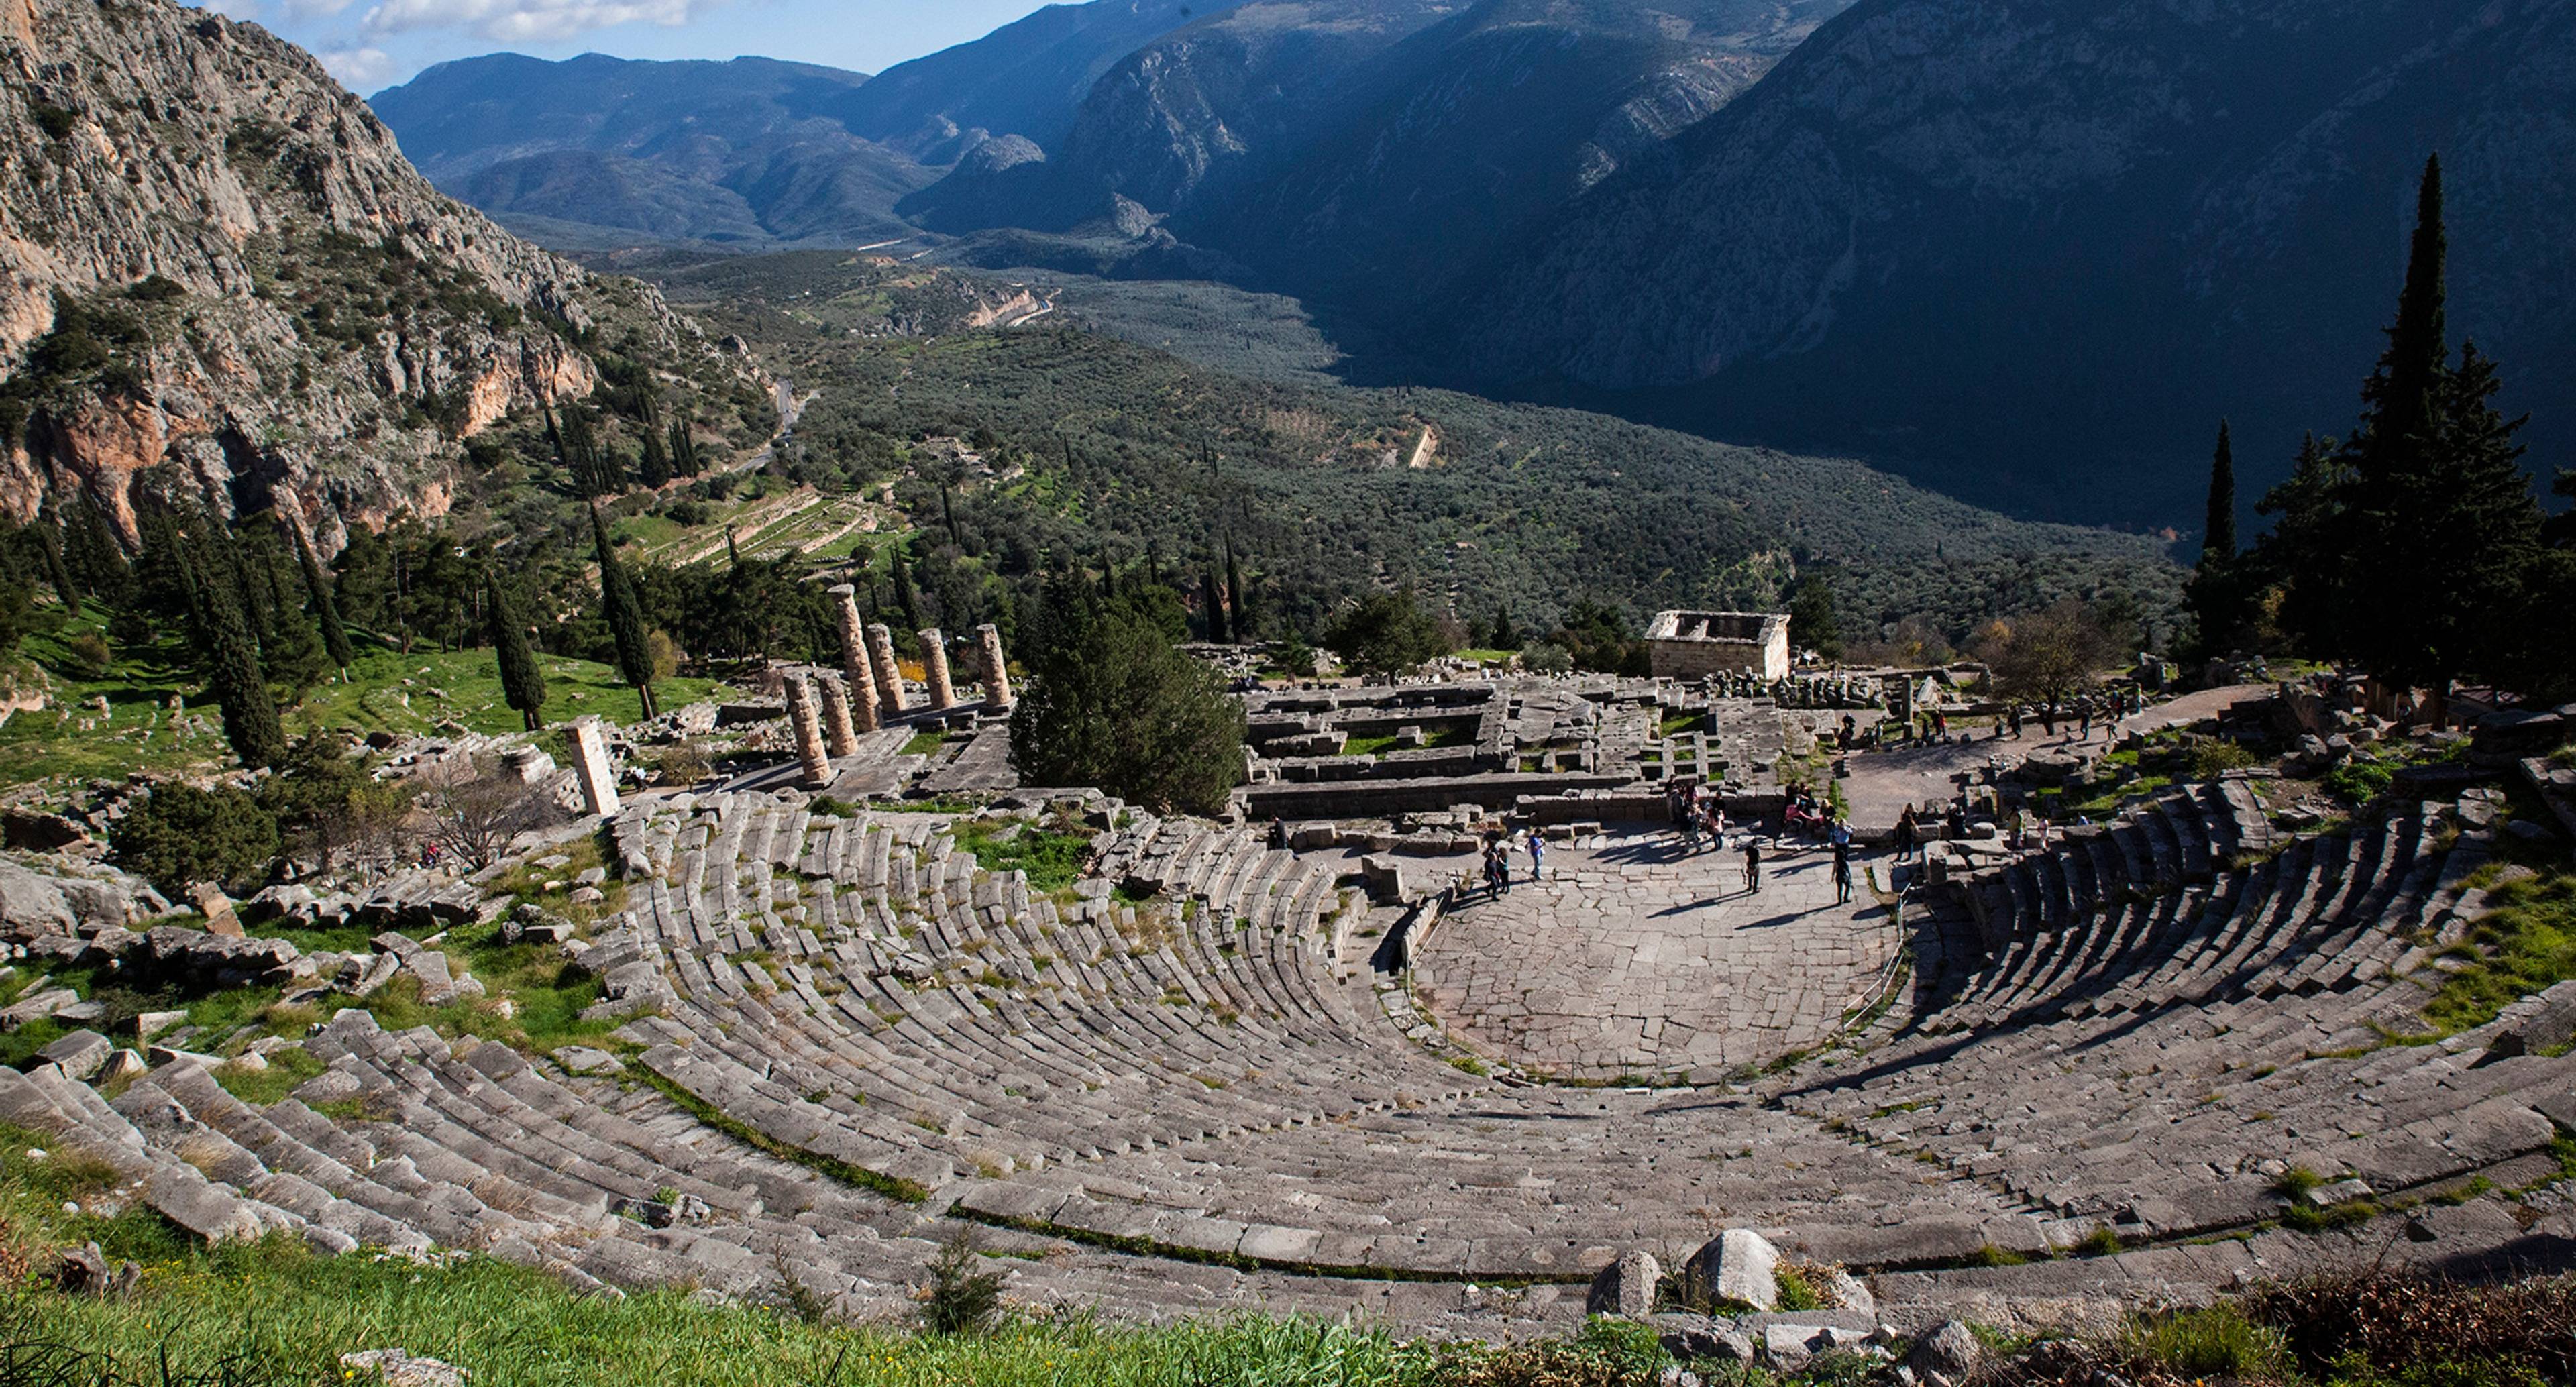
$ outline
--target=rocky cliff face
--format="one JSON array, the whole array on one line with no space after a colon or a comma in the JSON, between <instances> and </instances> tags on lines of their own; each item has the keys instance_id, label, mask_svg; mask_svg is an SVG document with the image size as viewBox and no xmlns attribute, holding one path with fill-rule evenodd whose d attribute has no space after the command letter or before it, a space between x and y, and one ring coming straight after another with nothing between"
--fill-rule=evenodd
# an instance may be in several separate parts
<instances>
[{"instance_id":1,"label":"rocky cliff face","mask_svg":"<svg viewBox=\"0 0 2576 1387\"><path fill-rule=\"evenodd\" d=\"M748 382L648 288L597 276L521 242L434 190L404 159L386 128L308 55L257 27L157 0L0 0L0 426L0 507L27 516L52 492L84 487L130 528L129 488L138 472L172 463L219 506L291 506L331 548L345 525L446 509L463 441L515 409L590 392L608 351L657 372L680 412Z\"/></svg>"},{"instance_id":2,"label":"rocky cliff face","mask_svg":"<svg viewBox=\"0 0 2576 1387\"><path fill-rule=\"evenodd\" d=\"M2046 0L1863 0L1789 57L1755 90L1674 142L1675 158L1611 178L1459 294L1448 344L1481 384L1548 388L1731 437L1862 450L1977 498L2072 516L2189 524L2219 416L2234 415L2240 469L2283 471L2299 430L2346 428L2398 284L2417 170L2437 150L2451 175L2453 326L2505 360L2510 406L2535 411L2535 453L2576 444L2576 335L2566 309L2576 290L2576 9L2550 0L2132 0L2072 7Z\"/></svg>"}]
</instances>

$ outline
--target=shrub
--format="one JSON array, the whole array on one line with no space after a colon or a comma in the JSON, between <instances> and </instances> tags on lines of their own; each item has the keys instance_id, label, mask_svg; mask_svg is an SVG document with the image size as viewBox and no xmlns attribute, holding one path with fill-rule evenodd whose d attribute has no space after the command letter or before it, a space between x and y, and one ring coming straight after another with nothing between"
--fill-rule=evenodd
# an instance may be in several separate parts
<instances>
[{"instance_id":1,"label":"shrub","mask_svg":"<svg viewBox=\"0 0 2576 1387\"><path fill-rule=\"evenodd\" d=\"M989 1331L999 1319L1004 1272L977 1272L978 1240L970 1226L951 1236L930 1268L930 1281L923 1296L921 1313L924 1325L930 1332L949 1335L980 1334Z\"/></svg>"},{"instance_id":2,"label":"shrub","mask_svg":"<svg viewBox=\"0 0 2576 1387\"><path fill-rule=\"evenodd\" d=\"M685 741L666 748L660 754L656 763L664 784L678 786L693 786L706 779L712 767L703 745L693 741Z\"/></svg>"},{"instance_id":3,"label":"shrub","mask_svg":"<svg viewBox=\"0 0 2576 1387\"><path fill-rule=\"evenodd\" d=\"M1776 1268L1777 1308L1786 1311L1805 1311L1826 1308L1825 1298L1801 1270L1788 1264Z\"/></svg>"},{"instance_id":4,"label":"shrub","mask_svg":"<svg viewBox=\"0 0 2576 1387\"><path fill-rule=\"evenodd\" d=\"M67 672L80 679L93 681L103 678L112 666L114 655L107 641L96 632L84 632L64 642L64 663Z\"/></svg>"},{"instance_id":5,"label":"shrub","mask_svg":"<svg viewBox=\"0 0 2576 1387\"><path fill-rule=\"evenodd\" d=\"M2520 1387L2528 1382L2576 1380L2576 1277L2539 1278L2493 1285L2457 1283L2418 1273L2376 1271L2358 1275L2323 1278L2267 1288L2247 1300L2244 1311L2255 1322L2275 1328L2299 1368L2359 1387Z\"/></svg>"},{"instance_id":6,"label":"shrub","mask_svg":"<svg viewBox=\"0 0 2576 1387\"><path fill-rule=\"evenodd\" d=\"M146 799L121 820L110 841L117 859L126 869L146 878L165 895L180 900L194 883L213 882L232 892L256 884L279 853L277 819L248 793L228 786L206 791L177 781L156 785Z\"/></svg>"},{"instance_id":7,"label":"shrub","mask_svg":"<svg viewBox=\"0 0 2576 1387\"><path fill-rule=\"evenodd\" d=\"M2220 737L2200 738L2190 750L2190 778L2202 781L2216 780L2229 770L2242 769L2256 764L2258 758L2238 742Z\"/></svg>"},{"instance_id":8,"label":"shrub","mask_svg":"<svg viewBox=\"0 0 2576 1387\"><path fill-rule=\"evenodd\" d=\"M2281 1331L2248 1318L2244 1310L2232 1301L2210 1307L2130 1320L2119 1337L2118 1346L2137 1365L2182 1377L2269 1380L2285 1377L2291 1364L2287 1341Z\"/></svg>"}]
</instances>

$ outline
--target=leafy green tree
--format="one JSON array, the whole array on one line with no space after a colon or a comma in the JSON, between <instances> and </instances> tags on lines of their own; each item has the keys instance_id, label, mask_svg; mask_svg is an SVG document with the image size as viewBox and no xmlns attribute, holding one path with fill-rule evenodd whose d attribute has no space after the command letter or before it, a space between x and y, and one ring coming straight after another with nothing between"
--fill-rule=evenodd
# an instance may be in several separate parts
<instances>
[{"instance_id":1,"label":"leafy green tree","mask_svg":"<svg viewBox=\"0 0 2576 1387\"><path fill-rule=\"evenodd\" d=\"M293 527L298 564L310 608L316 619L328 658L344 673L354 661L355 654L339 612L334 592L320 565L308 538L300 527Z\"/></svg>"},{"instance_id":2,"label":"leafy green tree","mask_svg":"<svg viewBox=\"0 0 2576 1387\"><path fill-rule=\"evenodd\" d=\"M296 741L258 790L258 802L275 818L282 843L292 851L312 853L325 873L334 870L345 854L386 850L400 837L402 822L413 802L410 781L378 782L341 737L315 734Z\"/></svg>"},{"instance_id":3,"label":"leafy green tree","mask_svg":"<svg viewBox=\"0 0 2576 1387\"><path fill-rule=\"evenodd\" d=\"M1511 619L1507 605L1498 602L1492 622L1484 635L1484 644L1487 649L1506 651L1517 650L1520 646L1520 633Z\"/></svg>"},{"instance_id":4,"label":"leafy green tree","mask_svg":"<svg viewBox=\"0 0 2576 1387\"><path fill-rule=\"evenodd\" d=\"M1997 691L2003 698L2055 706L2090 688L2096 676L2111 663L2115 649L2096 612L2077 599L2068 598L2040 611L1995 623L1976 653L1992 668Z\"/></svg>"},{"instance_id":5,"label":"leafy green tree","mask_svg":"<svg viewBox=\"0 0 2576 1387\"><path fill-rule=\"evenodd\" d=\"M1650 672L1649 651L1635 633L1624 611L1591 597L1582 597L1571 603L1547 643L1566 651L1574 668L1642 677Z\"/></svg>"},{"instance_id":6,"label":"leafy green tree","mask_svg":"<svg viewBox=\"0 0 2576 1387\"><path fill-rule=\"evenodd\" d=\"M1178 650L1163 629L1121 600L1101 598L1077 578L1066 576L1049 582L1022 645L1025 676L1010 731L1012 761L1026 784L1096 787L1159 812L1218 813L1243 775L1241 745L1246 716L1212 669Z\"/></svg>"},{"instance_id":7,"label":"leafy green tree","mask_svg":"<svg viewBox=\"0 0 2576 1387\"><path fill-rule=\"evenodd\" d=\"M1789 604L1790 636L1793 647L1813 650L1830 660L1839 659L1842 653L1842 640L1831 580L1821 572L1810 569L1800 575Z\"/></svg>"},{"instance_id":8,"label":"leafy green tree","mask_svg":"<svg viewBox=\"0 0 2576 1387\"><path fill-rule=\"evenodd\" d=\"M537 731L543 727L542 710L547 699L546 680L529 642L527 626L496 576L487 577L487 611L488 634L496 653L499 675L507 705L521 713L526 731Z\"/></svg>"},{"instance_id":9,"label":"leafy green tree","mask_svg":"<svg viewBox=\"0 0 2576 1387\"><path fill-rule=\"evenodd\" d=\"M278 856L280 839L276 817L249 793L225 785L208 790L174 781L155 784L146 799L125 814L111 834L111 846L120 865L149 881L166 896L179 901L198 883L211 883L236 894L255 886Z\"/></svg>"},{"instance_id":10,"label":"leafy green tree","mask_svg":"<svg viewBox=\"0 0 2576 1387\"><path fill-rule=\"evenodd\" d=\"M602 612L612 638L621 675L639 691L643 716L650 719L657 711L652 689L655 665L652 644L632 582L618 561L598 509L592 505L590 515L602 593Z\"/></svg>"},{"instance_id":11,"label":"leafy green tree","mask_svg":"<svg viewBox=\"0 0 2576 1387\"><path fill-rule=\"evenodd\" d=\"M1323 633L1322 641L1350 668L1365 675L1389 676L1408 671L1448 650L1435 621L1421 609L1411 589L1371 592L1344 609Z\"/></svg>"}]
</instances>

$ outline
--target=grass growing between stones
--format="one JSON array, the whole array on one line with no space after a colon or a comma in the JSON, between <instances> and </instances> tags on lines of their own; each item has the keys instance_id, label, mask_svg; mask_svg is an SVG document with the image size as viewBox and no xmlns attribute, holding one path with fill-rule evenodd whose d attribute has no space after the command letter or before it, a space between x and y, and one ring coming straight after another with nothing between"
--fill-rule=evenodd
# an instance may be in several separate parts
<instances>
[{"instance_id":1,"label":"grass growing between stones","mask_svg":"<svg viewBox=\"0 0 2576 1387\"><path fill-rule=\"evenodd\" d=\"M2427 1019L2448 1032L2485 1024L2511 1003L2576 974L2576 878L2562 874L2551 878L2514 881L2497 888L2490 898L2497 908L2480 919L2462 942L2445 953L2462 966L2449 974L2423 1010Z\"/></svg>"},{"instance_id":2,"label":"grass growing between stones","mask_svg":"<svg viewBox=\"0 0 2576 1387\"><path fill-rule=\"evenodd\" d=\"M989 873L1025 871L1030 891L1043 895L1067 890L1080 879L1090 853L1090 834L1014 820L960 820L953 828L955 845L974 856L981 867Z\"/></svg>"}]
</instances>

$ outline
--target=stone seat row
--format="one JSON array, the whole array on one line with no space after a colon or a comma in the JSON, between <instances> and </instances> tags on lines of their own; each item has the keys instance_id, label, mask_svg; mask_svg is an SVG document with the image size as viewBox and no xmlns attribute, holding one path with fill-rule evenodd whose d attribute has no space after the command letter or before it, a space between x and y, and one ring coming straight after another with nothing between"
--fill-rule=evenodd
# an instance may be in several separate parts
<instances>
[{"instance_id":1,"label":"stone seat row","mask_svg":"<svg viewBox=\"0 0 2576 1387\"><path fill-rule=\"evenodd\" d=\"M2014 862L1983 886L2011 903L1988 911L1988 923L2007 915L2016 926L1980 968L1958 980L1955 995L1928 1025L1945 1030L1982 1028L2058 1012L2121 1012L2203 1002L2231 993L2307 994L2356 986L2384 975L2404 959L2445 861L2430 845L2439 825L2438 806L2425 806L2350 833L2302 839L2247 870L2222 873L2211 885L2133 892L2077 915L2047 905L2089 850L2099 851L2100 837Z\"/></svg>"}]
</instances>

